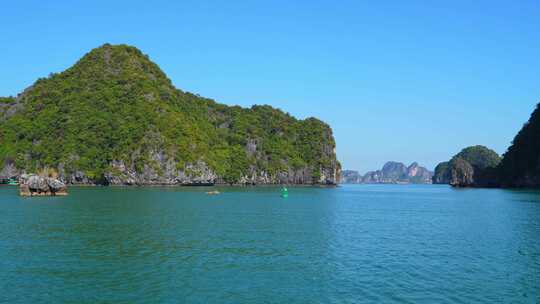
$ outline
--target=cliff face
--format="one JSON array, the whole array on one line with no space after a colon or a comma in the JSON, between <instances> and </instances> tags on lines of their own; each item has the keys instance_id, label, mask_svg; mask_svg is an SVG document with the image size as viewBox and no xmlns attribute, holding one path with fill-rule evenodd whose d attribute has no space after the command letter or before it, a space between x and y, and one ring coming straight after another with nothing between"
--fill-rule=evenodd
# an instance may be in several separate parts
<instances>
[{"instance_id":1,"label":"cliff face","mask_svg":"<svg viewBox=\"0 0 540 304\"><path fill-rule=\"evenodd\" d=\"M458 158L454 159L450 162L448 171L449 179L449 185L456 187L466 187L474 184L475 178L474 180L475 171L473 167L470 163L463 159L458 157Z\"/></svg>"},{"instance_id":2,"label":"cliff face","mask_svg":"<svg viewBox=\"0 0 540 304\"><path fill-rule=\"evenodd\" d=\"M435 168L434 174L432 180L433 184L449 184L450 180L449 172L449 162L440 162Z\"/></svg>"},{"instance_id":3,"label":"cliff face","mask_svg":"<svg viewBox=\"0 0 540 304\"><path fill-rule=\"evenodd\" d=\"M65 184L59 180L53 177L43 176L32 174L28 175L24 174L19 177L20 186L19 188L21 196L54 196L58 195L62 196L67 195L67 189Z\"/></svg>"},{"instance_id":4,"label":"cliff face","mask_svg":"<svg viewBox=\"0 0 540 304\"><path fill-rule=\"evenodd\" d=\"M529 187L536 188L540 187L540 104L538 104L527 122L518 133L515 137L511 145L503 156L499 169L499 181L502 187Z\"/></svg>"},{"instance_id":5,"label":"cliff face","mask_svg":"<svg viewBox=\"0 0 540 304\"><path fill-rule=\"evenodd\" d=\"M432 172L423 167L420 166L415 162L408 167L402 163L390 161L385 164L381 170L372 171L365 174L362 181L364 183L431 183Z\"/></svg>"},{"instance_id":6,"label":"cliff face","mask_svg":"<svg viewBox=\"0 0 540 304\"><path fill-rule=\"evenodd\" d=\"M391 161L385 164L381 170L367 172L363 177L355 171L343 171L347 173L342 180L343 183L383 183L387 184L404 183L431 183L432 172L423 167L419 166L416 162L407 167L405 164Z\"/></svg>"},{"instance_id":7,"label":"cliff face","mask_svg":"<svg viewBox=\"0 0 540 304\"><path fill-rule=\"evenodd\" d=\"M494 151L483 146L472 146L464 149L453 157L450 161L440 163L436 168L433 177L433 183L440 184L449 184L456 187L492 187L497 185L496 171L501 159L499 155Z\"/></svg>"},{"instance_id":8,"label":"cliff face","mask_svg":"<svg viewBox=\"0 0 540 304\"><path fill-rule=\"evenodd\" d=\"M55 168L61 180L73 184L203 184L214 183L259 184L287 183L302 184L336 184L340 177L340 165L335 156L335 143L330 126L315 118L300 120L269 106L254 106L248 109L236 106L232 107L175 88L158 66L136 48L123 45L115 46L107 44L88 53L72 67L65 71L40 80L15 98L0 99L0 169L4 175L19 175L25 172L35 172L42 168Z\"/></svg>"},{"instance_id":9,"label":"cliff face","mask_svg":"<svg viewBox=\"0 0 540 304\"><path fill-rule=\"evenodd\" d=\"M415 162L415 163L411 164L407 169L407 180L412 183L427 184L431 184L432 180L433 172L425 168L420 166Z\"/></svg>"}]
</instances>

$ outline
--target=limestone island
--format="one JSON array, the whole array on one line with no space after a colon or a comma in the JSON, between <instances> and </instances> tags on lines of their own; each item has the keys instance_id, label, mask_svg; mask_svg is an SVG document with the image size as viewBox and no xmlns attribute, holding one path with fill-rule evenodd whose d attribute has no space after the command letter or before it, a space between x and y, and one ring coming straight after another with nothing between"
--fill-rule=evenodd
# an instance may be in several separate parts
<instances>
[{"instance_id":1,"label":"limestone island","mask_svg":"<svg viewBox=\"0 0 540 304\"><path fill-rule=\"evenodd\" d=\"M34 196L64 196L68 194L66 184L59 180L55 178L51 177L45 177L34 174L22 174L19 179L19 184L20 195L29 197Z\"/></svg>"},{"instance_id":2,"label":"limestone island","mask_svg":"<svg viewBox=\"0 0 540 304\"><path fill-rule=\"evenodd\" d=\"M0 176L18 177L23 173L49 168L56 170L58 180L68 185L170 185L191 186L291 184L314 185L337 185L341 168L336 156L334 135L330 126L317 118L298 119L283 111L267 105L255 105L249 108L230 106L176 88L161 68L134 46L105 44L89 52L67 70L40 79L15 97L0 97ZM36 193L58 192L45 181L41 181L42 187L30 188Z\"/></svg>"}]
</instances>

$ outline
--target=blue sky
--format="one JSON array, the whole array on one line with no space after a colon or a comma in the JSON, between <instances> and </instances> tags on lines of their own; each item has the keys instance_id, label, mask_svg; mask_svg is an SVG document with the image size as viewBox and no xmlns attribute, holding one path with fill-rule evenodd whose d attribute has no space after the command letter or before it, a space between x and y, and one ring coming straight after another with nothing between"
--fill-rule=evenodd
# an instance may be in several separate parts
<instances>
[{"instance_id":1,"label":"blue sky","mask_svg":"<svg viewBox=\"0 0 540 304\"><path fill-rule=\"evenodd\" d=\"M540 1L404 1L85 1L4 1L0 20L0 95L15 95L40 77L64 70L91 49L105 43L124 43L136 46L162 67L177 87L228 104L270 104L301 118L315 116L331 124L336 138L338 157L345 168L367 171L379 168L389 159L409 163L416 160L431 169L468 145L481 144L503 153L540 99Z\"/></svg>"}]
</instances>

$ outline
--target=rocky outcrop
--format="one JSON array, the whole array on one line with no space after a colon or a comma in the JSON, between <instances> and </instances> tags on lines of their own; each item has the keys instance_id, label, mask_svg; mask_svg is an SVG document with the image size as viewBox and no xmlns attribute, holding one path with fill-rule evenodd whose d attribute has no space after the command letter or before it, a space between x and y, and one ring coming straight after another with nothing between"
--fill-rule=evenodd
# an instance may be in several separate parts
<instances>
[{"instance_id":1,"label":"rocky outcrop","mask_svg":"<svg viewBox=\"0 0 540 304\"><path fill-rule=\"evenodd\" d=\"M454 156L450 161L441 163L436 167L433 179L433 183L440 184L449 184L455 187L494 187L498 184L497 179L497 174L496 169L500 161L500 157L495 151L483 146L472 146L464 149Z\"/></svg>"},{"instance_id":2,"label":"rocky outcrop","mask_svg":"<svg viewBox=\"0 0 540 304\"><path fill-rule=\"evenodd\" d=\"M348 184L354 184L361 183L362 181L363 176L357 171L351 170L343 170L341 176L341 183Z\"/></svg>"},{"instance_id":3,"label":"rocky outcrop","mask_svg":"<svg viewBox=\"0 0 540 304\"><path fill-rule=\"evenodd\" d=\"M44 177L34 174L22 174L19 179L19 187L21 196L48 196L63 195L67 195L67 188L65 184L61 181L55 178L49 177Z\"/></svg>"},{"instance_id":4,"label":"rocky outcrop","mask_svg":"<svg viewBox=\"0 0 540 304\"><path fill-rule=\"evenodd\" d=\"M104 179L97 182L89 177L82 171L76 171L68 175L61 169L59 179L69 184L78 185L92 185L96 184L107 185L156 185L201 186L219 184L231 184L216 173L204 162L200 161L190 164L185 165L183 169L178 169L175 162L171 158L163 157L157 161L142 165L144 170L138 171L133 164L128 164L123 161L112 161L110 165L111 169L104 175ZM333 169L324 167L320 169L321 174L317 180L313 180L313 172L309 168L291 169L274 174L261 170L254 166L248 170L248 174L242 175L235 184L240 185L290 184L298 184L309 185L313 184L328 185L336 185L341 171L337 168Z\"/></svg>"},{"instance_id":5,"label":"rocky outcrop","mask_svg":"<svg viewBox=\"0 0 540 304\"><path fill-rule=\"evenodd\" d=\"M13 161L5 161L3 166L1 167L0 174L0 178L6 179L16 177L20 175L20 172L16 167Z\"/></svg>"},{"instance_id":6,"label":"rocky outcrop","mask_svg":"<svg viewBox=\"0 0 540 304\"><path fill-rule=\"evenodd\" d=\"M408 166L399 162L390 161L385 164L381 170L367 172L363 177L355 171L346 170L346 178L341 179L343 183L362 183L387 184L406 183L427 184L431 183L431 180L433 173L427 169L420 166L415 162Z\"/></svg>"},{"instance_id":7,"label":"rocky outcrop","mask_svg":"<svg viewBox=\"0 0 540 304\"><path fill-rule=\"evenodd\" d=\"M440 162L435 168L434 174L432 178L433 185L434 184L449 184L450 182L450 177L449 172L450 174L449 167L449 163L451 162Z\"/></svg>"},{"instance_id":8,"label":"rocky outcrop","mask_svg":"<svg viewBox=\"0 0 540 304\"><path fill-rule=\"evenodd\" d=\"M199 161L192 164L188 164L181 170L176 167L176 163L172 159L156 155L154 162L143 165L143 169L140 172L136 170L135 166L126 164L124 161L113 161L111 164L111 170L105 174L106 184L117 185L210 185L216 183L218 177L204 162Z\"/></svg>"},{"instance_id":9,"label":"rocky outcrop","mask_svg":"<svg viewBox=\"0 0 540 304\"><path fill-rule=\"evenodd\" d=\"M512 145L508 149L504 155L497 173L497 180L502 187L517 187L540 188L540 104L538 104L528 120L512 141Z\"/></svg>"},{"instance_id":10,"label":"rocky outcrop","mask_svg":"<svg viewBox=\"0 0 540 304\"><path fill-rule=\"evenodd\" d=\"M451 161L449 167L449 185L456 187L466 187L472 185L474 182L474 169L472 165L468 162L461 158L456 158Z\"/></svg>"},{"instance_id":11,"label":"rocky outcrop","mask_svg":"<svg viewBox=\"0 0 540 304\"><path fill-rule=\"evenodd\" d=\"M438 165L433 179L433 183L447 183L453 186L466 187L492 187L515 188L519 187L534 188L540 188L540 104L538 104L529 119L515 137L510 146L502 158L495 152L483 146L474 146L466 148L456 155L448 162L444 162Z\"/></svg>"},{"instance_id":12,"label":"rocky outcrop","mask_svg":"<svg viewBox=\"0 0 540 304\"><path fill-rule=\"evenodd\" d=\"M97 180L86 175L85 171L77 170L67 174L61 165L58 170L59 174L58 181L66 184L79 185L162 185L199 186L219 184L231 184L210 168L205 162L199 161L192 164L188 164L182 169L177 168L175 162L171 159L164 158L163 161L144 164L141 171L136 170L135 166L119 160L111 161L110 170L104 174L104 180ZM274 174L251 167L248 174L242 175L236 185L292 184L302 184L309 185L313 184L330 185L337 185L340 174L340 169L321 168L319 178L314 180L312 170L308 168L292 169ZM12 165L4 167L5 174L0 176L13 177L18 177L25 180L30 177L22 174ZM36 181L33 177L31 182L35 185ZM43 189L39 187L34 189Z\"/></svg>"},{"instance_id":13,"label":"rocky outcrop","mask_svg":"<svg viewBox=\"0 0 540 304\"><path fill-rule=\"evenodd\" d=\"M431 184L432 180L433 172L419 165L418 163L414 162L414 163L410 165L407 169L407 178L406 178L410 183L423 184Z\"/></svg>"}]
</instances>

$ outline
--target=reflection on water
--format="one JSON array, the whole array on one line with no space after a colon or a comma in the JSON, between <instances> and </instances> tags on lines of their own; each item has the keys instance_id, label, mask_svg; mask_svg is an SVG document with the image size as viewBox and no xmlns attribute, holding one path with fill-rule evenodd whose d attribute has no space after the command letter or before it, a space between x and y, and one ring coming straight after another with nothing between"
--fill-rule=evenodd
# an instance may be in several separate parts
<instances>
[{"instance_id":1,"label":"reflection on water","mask_svg":"<svg viewBox=\"0 0 540 304\"><path fill-rule=\"evenodd\" d=\"M35 303L39 302L82 303L110 302L119 303L210 303L357 303L361 302L536 303L540 298L540 192L478 189L455 190L445 186L360 185L335 188L290 188L287 200L279 197L279 188L268 187L219 189L222 194L210 197L203 188L72 188L68 197L19 198L14 187L0 187L0 303Z\"/></svg>"}]
</instances>

